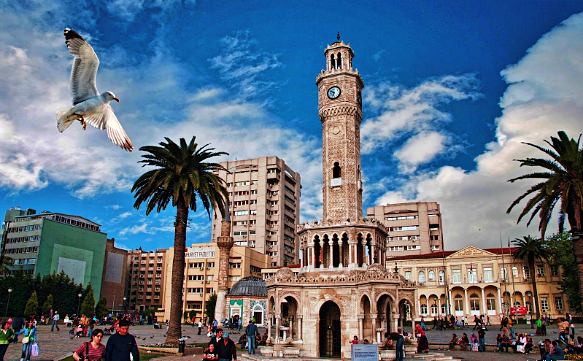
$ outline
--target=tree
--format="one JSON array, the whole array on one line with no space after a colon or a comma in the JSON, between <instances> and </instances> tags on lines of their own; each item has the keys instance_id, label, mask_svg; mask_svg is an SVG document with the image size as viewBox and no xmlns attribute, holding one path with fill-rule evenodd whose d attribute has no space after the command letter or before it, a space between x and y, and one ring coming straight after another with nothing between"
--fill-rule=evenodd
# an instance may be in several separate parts
<instances>
[{"instance_id":1,"label":"tree","mask_svg":"<svg viewBox=\"0 0 583 361\"><path fill-rule=\"evenodd\" d=\"M575 254L573 252L573 244L569 233L565 232L553 235L547 239L547 243L550 255L549 259L551 266L561 270L561 280L560 285L561 289L566 296L569 304L569 308L571 312L580 314L582 312L579 279L577 273L572 271L577 267Z\"/></svg>"},{"instance_id":2,"label":"tree","mask_svg":"<svg viewBox=\"0 0 583 361\"><path fill-rule=\"evenodd\" d=\"M565 216L571 228L574 252L577 262L579 281L582 285L583 273L583 237L581 233L583 216L583 150L580 146L581 134L578 139L569 138L564 131L558 131L558 137L551 137L551 141L544 140L551 148L546 148L530 143L524 143L546 154L549 158L529 158L517 160L521 166L538 168L532 173L527 174L508 180L514 182L520 180L541 180L543 181L532 186L514 201L507 210L507 214L524 199L530 196L518 218L517 224L530 212L530 217L527 223L528 226L537 214L539 218L539 230L543 239L555 207L559 202L559 232L563 232ZM583 293L583 287L579 288Z\"/></svg>"},{"instance_id":3,"label":"tree","mask_svg":"<svg viewBox=\"0 0 583 361\"><path fill-rule=\"evenodd\" d=\"M33 291L32 295L31 295L26 304L24 313L26 318L37 314L38 306L38 300L36 291Z\"/></svg>"},{"instance_id":4,"label":"tree","mask_svg":"<svg viewBox=\"0 0 583 361\"><path fill-rule=\"evenodd\" d=\"M534 310L537 318L540 317L537 284L536 285L535 263L537 260L548 261L548 249L545 242L541 239L534 238L530 236L525 236L521 239L517 238L513 240L514 245L518 247L518 251L514 255L514 259L520 259L527 262L529 270L533 292L534 301L533 304Z\"/></svg>"},{"instance_id":5,"label":"tree","mask_svg":"<svg viewBox=\"0 0 583 361\"><path fill-rule=\"evenodd\" d=\"M206 316L212 321L212 318L214 318L215 311L217 298L216 294L213 293L206 302L205 307Z\"/></svg>"},{"instance_id":6,"label":"tree","mask_svg":"<svg viewBox=\"0 0 583 361\"><path fill-rule=\"evenodd\" d=\"M46 314L47 313L49 313L52 308L53 310L54 299L52 294L49 294L45 300L42 307L42 312Z\"/></svg>"},{"instance_id":7,"label":"tree","mask_svg":"<svg viewBox=\"0 0 583 361\"><path fill-rule=\"evenodd\" d=\"M101 298L101 300L96 304L95 309L95 314L98 318L102 318L103 316L107 315L109 311L107 307L107 302L105 298Z\"/></svg>"},{"instance_id":8,"label":"tree","mask_svg":"<svg viewBox=\"0 0 583 361\"><path fill-rule=\"evenodd\" d=\"M172 267L170 316L166 344L177 344L181 334L182 302L185 261L186 232L189 210L196 211L198 197L209 217L211 208L225 214L225 203L228 196L224 181L215 173L226 168L217 163L208 162L208 159L228 154L224 152L216 152L207 144L199 148L194 136L188 144L185 139L181 138L179 144L174 143L171 139L167 138L157 146L144 146L139 149L144 152L141 162L145 166L154 167L137 178L132 188L135 199L134 207L138 210L142 203L146 202L146 215L149 215L155 208L158 213L163 210L171 203L176 209L174 240L174 255Z\"/></svg>"},{"instance_id":9,"label":"tree","mask_svg":"<svg viewBox=\"0 0 583 361\"><path fill-rule=\"evenodd\" d=\"M95 312L95 300L91 284L89 284L86 290L86 294L81 305L80 312L81 315L85 315L89 317L93 316Z\"/></svg>"}]
</instances>

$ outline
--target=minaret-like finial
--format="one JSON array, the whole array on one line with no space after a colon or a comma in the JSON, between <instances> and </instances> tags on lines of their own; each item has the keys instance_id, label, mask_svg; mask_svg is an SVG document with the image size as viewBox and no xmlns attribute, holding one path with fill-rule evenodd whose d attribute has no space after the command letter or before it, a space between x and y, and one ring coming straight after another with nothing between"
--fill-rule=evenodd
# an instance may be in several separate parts
<instances>
[{"instance_id":1,"label":"minaret-like finial","mask_svg":"<svg viewBox=\"0 0 583 361\"><path fill-rule=\"evenodd\" d=\"M337 41L340 41L341 36L340 38L340 32L338 32L337 35Z\"/></svg>"}]
</instances>

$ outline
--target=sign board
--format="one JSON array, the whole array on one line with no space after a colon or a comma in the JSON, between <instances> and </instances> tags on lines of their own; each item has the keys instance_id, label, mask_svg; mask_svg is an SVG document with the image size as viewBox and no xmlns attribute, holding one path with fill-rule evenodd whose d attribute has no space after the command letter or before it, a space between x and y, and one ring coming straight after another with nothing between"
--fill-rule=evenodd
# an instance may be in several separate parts
<instances>
[{"instance_id":1,"label":"sign board","mask_svg":"<svg viewBox=\"0 0 583 361\"><path fill-rule=\"evenodd\" d=\"M510 314L515 315L523 316L527 314L528 312L527 308L523 306L519 306L515 307L511 307L510 312Z\"/></svg>"},{"instance_id":2,"label":"sign board","mask_svg":"<svg viewBox=\"0 0 583 361\"><path fill-rule=\"evenodd\" d=\"M351 361L378 361L379 357L378 348L378 344L353 344L351 350Z\"/></svg>"},{"instance_id":3,"label":"sign board","mask_svg":"<svg viewBox=\"0 0 583 361\"><path fill-rule=\"evenodd\" d=\"M214 248L188 248L186 252L185 251L185 256L187 259L200 258L202 259L207 258L215 258L215 252Z\"/></svg>"}]
</instances>

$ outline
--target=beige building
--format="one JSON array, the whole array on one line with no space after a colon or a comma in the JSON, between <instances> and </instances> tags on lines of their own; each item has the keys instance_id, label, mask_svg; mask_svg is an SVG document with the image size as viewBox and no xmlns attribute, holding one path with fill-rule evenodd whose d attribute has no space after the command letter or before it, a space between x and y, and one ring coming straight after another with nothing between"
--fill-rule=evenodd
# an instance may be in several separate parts
<instances>
[{"instance_id":1,"label":"beige building","mask_svg":"<svg viewBox=\"0 0 583 361\"><path fill-rule=\"evenodd\" d=\"M232 224L231 233L236 246L249 247L270 257L270 266L281 266L296 262L297 246L296 226L299 221L300 191L301 190L300 175L287 166L283 160L274 156L245 160L232 161L220 163L229 171L220 171L219 176L226 181L229 194L229 199ZM215 212L212 225L212 240L220 236L222 218L220 214Z\"/></svg>"},{"instance_id":2,"label":"beige building","mask_svg":"<svg viewBox=\"0 0 583 361\"><path fill-rule=\"evenodd\" d=\"M183 312L194 311L197 320L204 315L206 302L211 295L217 293L219 276L219 248L216 243L210 243L194 244L186 249L185 261L186 265L183 299ZM270 262L269 257L250 248L242 246L233 246L230 252L227 286L230 288L242 278L249 276L261 277L261 269L267 267ZM168 266L166 281L164 285L165 292L162 307L157 314L159 321L169 319L170 315L171 293L171 267L173 259L173 248L168 248L167 253L167 260Z\"/></svg>"},{"instance_id":3,"label":"beige building","mask_svg":"<svg viewBox=\"0 0 583 361\"><path fill-rule=\"evenodd\" d=\"M380 221L384 224L388 231L387 254L388 259L394 257L425 254L443 250L443 232L442 219L439 204L435 202L406 202L373 207L367 209L367 217L376 219Z\"/></svg>"},{"instance_id":4,"label":"beige building","mask_svg":"<svg viewBox=\"0 0 583 361\"><path fill-rule=\"evenodd\" d=\"M128 280L127 295L123 301L122 308L130 310L144 310L150 307L161 307L164 294L164 286L168 273L167 249L160 249L153 251L143 251L140 249L128 251Z\"/></svg>"},{"instance_id":5,"label":"beige building","mask_svg":"<svg viewBox=\"0 0 583 361\"><path fill-rule=\"evenodd\" d=\"M115 247L115 240L113 239L107 239L105 253L105 258L101 291L101 297L106 299L108 308L110 308L114 311L122 311L124 303L123 300L126 296L125 291L127 283L128 273L128 251L126 250Z\"/></svg>"},{"instance_id":6,"label":"beige building","mask_svg":"<svg viewBox=\"0 0 583 361\"><path fill-rule=\"evenodd\" d=\"M560 277L559 270L544 263L537 263L535 275L530 274L527 264L520 260L514 260L513 255L518 248L503 248L481 249L473 246L469 246L457 251L436 252L427 254L397 257L386 263L388 267L394 270L416 284L415 306L418 310L417 319L423 316L427 319L431 319L435 316L450 314L472 320L474 315L489 315L492 323L498 323L500 314L508 314L511 306L523 306L534 314L531 277L536 277L540 310L554 318L569 312L567 300L559 287Z\"/></svg>"}]
</instances>

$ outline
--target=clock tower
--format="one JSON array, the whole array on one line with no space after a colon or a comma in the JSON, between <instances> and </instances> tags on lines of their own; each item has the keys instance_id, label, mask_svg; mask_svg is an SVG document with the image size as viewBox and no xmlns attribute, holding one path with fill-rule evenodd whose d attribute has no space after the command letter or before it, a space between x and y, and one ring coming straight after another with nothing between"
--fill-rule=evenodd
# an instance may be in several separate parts
<instances>
[{"instance_id":1,"label":"clock tower","mask_svg":"<svg viewBox=\"0 0 583 361\"><path fill-rule=\"evenodd\" d=\"M322 126L323 204L323 220L334 223L343 222L348 220L353 222L362 219L362 183L360 153L360 126L362 115L362 104L361 91L364 86L363 82L357 70L353 69L352 64L354 54L350 46L342 41L338 35L337 40L325 49L326 68L317 76L316 83L318 90L318 108Z\"/></svg>"}]
</instances>

